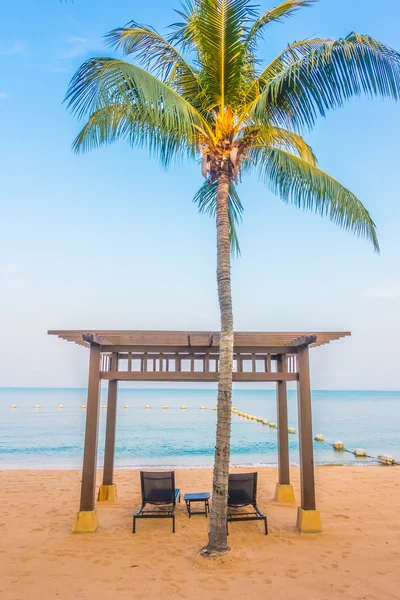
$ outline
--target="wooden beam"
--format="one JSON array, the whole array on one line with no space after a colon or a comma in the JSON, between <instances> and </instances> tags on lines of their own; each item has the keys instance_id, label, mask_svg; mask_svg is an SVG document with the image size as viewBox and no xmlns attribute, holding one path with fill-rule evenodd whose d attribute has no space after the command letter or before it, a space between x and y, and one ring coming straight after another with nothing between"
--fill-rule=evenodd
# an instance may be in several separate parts
<instances>
[{"instance_id":1,"label":"wooden beam","mask_svg":"<svg viewBox=\"0 0 400 600\"><path fill-rule=\"evenodd\" d=\"M85 434L83 463L81 488L80 511L90 511L94 510L95 502L96 475L97 459L97 448L99 412L100 372L100 346L96 344L92 343L90 348L89 371L87 402Z\"/></svg>"},{"instance_id":2,"label":"wooden beam","mask_svg":"<svg viewBox=\"0 0 400 600\"><path fill-rule=\"evenodd\" d=\"M315 491L314 470L313 447L312 422L311 399L310 373L309 368L309 347L306 345L299 348L298 361L299 378L298 381L298 412L299 434L300 468L301 498L301 508L304 510L315 510Z\"/></svg>"},{"instance_id":3,"label":"wooden beam","mask_svg":"<svg viewBox=\"0 0 400 600\"><path fill-rule=\"evenodd\" d=\"M116 417L117 411L117 395L118 381L114 380L110 380L108 390L106 429L103 477L103 485L113 485L114 464L115 450ZM118 363L117 354L114 354L112 360L112 365L113 369L118 369Z\"/></svg>"},{"instance_id":4,"label":"wooden beam","mask_svg":"<svg viewBox=\"0 0 400 600\"><path fill-rule=\"evenodd\" d=\"M214 353L219 353L219 345L207 346L190 346L186 345L180 346L152 345L132 345L122 344L113 345L101 344L101 353L111 353L115 352L124 353L140 353L147 352L159 354L160 352L167 353L188 353L194 351L196 354L209 352ZM246 353L250 354L254 353L262 355L265 354L297 354L298 350L296 346L281 346L234 346L234 353Z\"/></svg>"},{"instance_id":5,"label":"wooden beam","mask_svg":"<svg viewBox=\"0 0 400 600\"><path fill-rule=\"evenodd\" d=\"M278 454L279 484L288 485L290 484L289 460L289 446L288 423L287 394L287 385L286 381L281 380L277 382L277 414L278 436ZM285 357L282 355L278 355L277 368L280 373L286 371L285 366Z\"/></svg>"},{"instance_id":6,"label":"wooden beam","mask_svg":"<svg viewBox=\"0 0 400 600\"><path fill-rule=\"evenodd\" d=\"M302 335L291 341L289 345L293 346L298 348L302 346L308 346L316 342L317 340L317 336L315 335Z\"/></svg>"},{"instance_id":7,"label":"wooden beam","mask_svg":"<svg viewBox=\"0 0 400 600\"><path fill-rule=\"evenodd\" d=\"M105 380L136 381L217 381L218 372L212 371L208 372L200 371L171 371L167 372L153 371L144 372L138 371L129 372L123 371L114 372L101 372L101 379ZM234 381L249 382L258 382L297 381L299 375L290 373L271 373L259 372L255 373L249 372L236 373L232 375Z\"/></svg>"}]
</instances>

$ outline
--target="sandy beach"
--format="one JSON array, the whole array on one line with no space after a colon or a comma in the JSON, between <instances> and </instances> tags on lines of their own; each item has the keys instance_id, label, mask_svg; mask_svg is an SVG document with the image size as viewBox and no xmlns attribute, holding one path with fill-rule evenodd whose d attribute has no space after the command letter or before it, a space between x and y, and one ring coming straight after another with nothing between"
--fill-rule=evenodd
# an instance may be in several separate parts
<instances>
[{"instance_id":1,"label":"sandy beach","mask_svg":"<svg viewBox=\"0 0 400 600\"><path fill-rule=\"evenodd\" d=\"M259 505L269 519L269 536L264 536L261 523L235 523L230 526L230 553L218 559L203 559L197 552L206 541L208 521L202 516L188 518L184 504L180 504L177 513L177 533L172 535L169 520L139 520L136 536L131 533L132 514L140 504L138 472L123 470L115 472L119 498L115 504L98 504L98 512L101 526L97 534L71 535L70 530L79 499L80 472L74 471L1 471L0 475L3 503L0 519L0 596L3 600L50 599L71 600L80 598L149 600L163 598L229 600L233 597L260 599L267 596L287 600L348 598L352 600L398 600L400 596L400 471L395 467L317 467L316 472L317 498L325 532L318 535L299 535L295 529L296 507L277 505L272 499L277 474L275 469L259 469ZM211 490L211 469L177 470L176 481L183 492ZM299 498L299 469L292 469L295 492Z\"/></svg>"}]
</instances>

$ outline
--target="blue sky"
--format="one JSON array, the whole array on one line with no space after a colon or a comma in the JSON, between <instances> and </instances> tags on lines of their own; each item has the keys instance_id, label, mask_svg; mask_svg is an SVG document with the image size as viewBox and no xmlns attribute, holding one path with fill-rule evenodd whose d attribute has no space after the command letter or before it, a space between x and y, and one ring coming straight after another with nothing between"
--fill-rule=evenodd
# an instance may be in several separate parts
<instances>
[{"instance_id":1,"label":"blue sky","mask_svg":"<svg viewBox=\"0 0 400 600\"><path fill-rule=\"evenodd\" d=\"M0 232L1 363L0 386L77 386L86 384L87 355L84 350L45 336L48 328L218 329L219 319L215 279L215 227L210 218L198 215L191 199L202 182L197 164L185 164L166 173L142 151L134 151L121 143L77 158L69 148L80 126L61 104L70 78L82 62L90 56L110 54L100 39L104 33L133 19L162 28L175 20L176 0L144 2L90 0L3 3L0 25L0 182L1 213ZM244 220L239 232L243 256L234 262L232 271L236 330L352 330L353 337L312 352L313 387L337 389L400 389L397 342L400 337L400 266L398 167L400 148L400 104L390 101L355 100L323 119L307 137L323 167L359 196L377 223L381 249L379 257L367 243L338 229L328 221L285 205L254 177L245 179L239 190L245 207ZM321 0L317 6L299 11L294 19L270 26L259 56L268 61L289 42L311 36L341 37L353 30L371 35L400 50L400 5L398 0L386 0L383 5L371 0ZM264 9L274 3L261 2Z\"/></svg>"}]
</instances>

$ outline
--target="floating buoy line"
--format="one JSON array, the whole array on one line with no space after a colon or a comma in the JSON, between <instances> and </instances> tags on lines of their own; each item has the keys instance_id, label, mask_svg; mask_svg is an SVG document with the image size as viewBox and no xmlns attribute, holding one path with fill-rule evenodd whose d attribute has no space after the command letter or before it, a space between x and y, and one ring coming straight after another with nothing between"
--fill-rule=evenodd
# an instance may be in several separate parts
<instances>
[{"instance_id":1,"label":"floating buoy line","mask_svg":"<svg viewBox=\"0 0 400 600\"><path fill-rule=\"evenodd\" d=\"M353 450L347 449L342 441L338 441L332 442L326 441L323 434L318 434L314 436L314 441L327 444L333 448L336 452L346 452L352 454L358 458L368 458L379 462L382 464L400 466L400 463L393 456L386 454L380 454L377 456L368 455L366 450L361 448L357 448ZM277 426L275 422L271 422L267 419L242 412L236 409L236 407L231 407L231 413L245 419L255 421L263 425L276 430ZM292 427L288 427L288 433L293 435L296 434L296 429ZM41 405L38 404L34 405L34 409L40 409ZM183 405L179 408L184 411L187 409L186 405ZM12 410L17 408L17 404L12 404L11 406ZM80 408L85 410L87 406L86 404L82 404ZM166 404L161 408L165 411L169 408ZM150 409L150 405L145 405L144 407L146 411ZM200 410L206 410L207 406L201 406ZM102 408L107 410L107 404L103 404ZM60 404L57 408L63 409L64 405ZM126 410L130 408L128 404L124 406ZM217 411L217 407L212 407L212 411Z\"/></svg>"},{"instance_id":2,"label":"floating buoy line","mask_svg":"<svg viewBox=\"0 0 400 600\"><path fill-rule=\"evenodd\" d=\"M375 457L375 456L368 455L366 450L361 448L357 448L354 450L349 450L342 441L329 442L325 440L324 436L321 434L319 434L314 437L314 441L320 442L324 442L330 446L337 452L346 452L352 454L358 458L368 458L379 462L383 464L390 465L395 465L400 466L400 462L396 461L395 458L390 455L386 454L381 454Z\"/></svg>"},{"instance_id":3,"label":"floating buoy line","mask_svg":"<svg viewBox=\"0 0 400 600\"><path fill-rule=\"evenodd\" d=\"M400 466L400 462L396 461L395 458L390 455L385 454L381 454L376 457L368 455L365 449L359 448L352 450L347 449L342 441L337 441L332 443L325 441L324 434L318 434L314 437L314 441L327 443L329 445L337 452L347 452L352 454L358 458L369 458L377 461L383 464ZM231 412L240 417L250 420L254 420L264 425L268 425L272 429L276 429L277 427L276 423L270 422L266 419L248 414L237 410L236 407L232 407ZM296 434L296 429L291 427L287 429L289 434Z\"/></svg>"}]
</instances>

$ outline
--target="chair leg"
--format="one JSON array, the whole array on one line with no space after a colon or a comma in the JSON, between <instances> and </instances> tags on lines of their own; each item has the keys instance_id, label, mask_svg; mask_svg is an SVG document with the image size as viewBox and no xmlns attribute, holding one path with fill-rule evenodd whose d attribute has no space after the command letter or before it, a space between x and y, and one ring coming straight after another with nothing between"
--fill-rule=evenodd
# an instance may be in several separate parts
<instances>
[{"instance_id":1,"label":"chair leg","mask_svg":"<svg viewBox=\"0 0 400 600\"><path fill-rule=\"evenodd\" d=\"M265 535L268 535L268 528L267 523L267 519L265 516L264 520L265 528Z\"/></svg>"},{"instance_id":2,"label":"chair leg","mask_svg":"<svg viewBox=\"0 0 400 600\"><path fill-rule=\"evenodd\" d=\"M136 518L134 515L133 520L133 526L132 533L136 533Z\"/></svg>"},{"instance_id":3,"label":"chair leg","mask_svg":"<svg viewBox=\"0 0 400 600\"><path fill-rule=\"evenodd\" d=\"M173 515L172 520L173 521L172 526L172 532L175 533L175 515Z\"/></svg>"}]
</instances>

